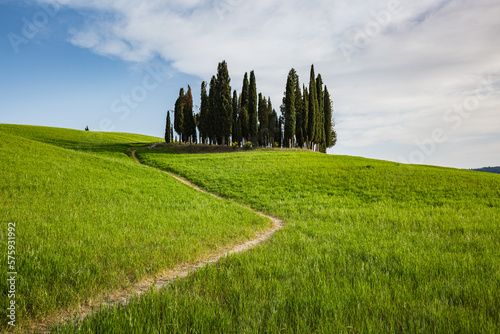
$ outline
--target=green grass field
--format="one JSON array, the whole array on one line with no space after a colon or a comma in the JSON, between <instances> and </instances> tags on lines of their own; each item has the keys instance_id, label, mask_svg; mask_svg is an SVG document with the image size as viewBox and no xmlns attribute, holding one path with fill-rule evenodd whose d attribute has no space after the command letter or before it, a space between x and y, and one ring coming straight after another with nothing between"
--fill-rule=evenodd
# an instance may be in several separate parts
<instances>
[{"instance_id":1,"label":"green grass field","mask_svg":"<svg viewBox=\"0 0 500 334\"><path fill-rule=\"evenodd\" d=\"M353 157L327 155L295 150L261 150L233 153L202 154L184 153L204 151L195 146L161 145L154 150L138 149L140 160L156 168L138 165L126 152L128 148L144 146L161 139L137 135L91 132L0 124L2 230L0 262L7 263L6 239L7 223L16 222L16 247L18 279L16 287L18 324L42 318L62 309L70 309L100 298L108 292L122 289L163 269L202 258L222 246L250 239L257 230L271 226L267 220L229 201L222 201L196 191L165 175L155 168L171 171L214 193L283 219L287 225L265 243L245 253L229 256L159 291L151 290L128 305L101 310L80 322L56 327L53 331L63 333L239 333L243 332L406 333L491 333L500 332L500 179L498 175L427 166L413 166ZM0 288L7 295L6 270L2 270ZM6 306L1 304L0 318L6 319Z\"/></svg>"},{"instance_id":2,"label":"green grass field","mask_svg":"<svg viewBox=\"0 0 500 334\"><path fill-rule=\"evenodd\" d=\"M1 263L0 286L2 293L0 309L0 330L7 328L7 225L16 222L16 305L17 327L27 323L47 317L62 309L74 309L81 305L98 301L108 293L130 287L135 282L182 263L187 263L202 259L224 246L238 243L252 238L257 231L271 226L271 222L239 206L196 191L155 169L138 164L125 153L128 147L159 141L158 138L137 135L87 132L73 130L0 124L0 201L1 205L0 258Z\"/></svg>"},{"instance_id":3,"label":"green grass field","mask_svg":"<svg viewBox=\"0 0 500 334\"><path fill-rule=\"evenodd\" d=\"M157 292L152 291L128 306L100 312L78 324L60 328L61 333L83 332L202 333L282 332L299 333L492 333L499 332L500 286L500 178L495 175L439 167L413 166L360 158L283 150L225 154L176 154L176 146L168 146L157 151L141 150L139 156L144 163L174 172L211 191L284 219L288 225L265 244L247 253L231 256Z\"/></svg>"}]
</instances>

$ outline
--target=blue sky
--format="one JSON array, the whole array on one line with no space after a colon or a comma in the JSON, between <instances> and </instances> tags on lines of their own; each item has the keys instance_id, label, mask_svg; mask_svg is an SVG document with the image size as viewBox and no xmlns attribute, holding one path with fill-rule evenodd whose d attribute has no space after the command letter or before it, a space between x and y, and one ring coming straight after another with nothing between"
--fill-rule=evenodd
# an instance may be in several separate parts
<instances>
[{"instance_id":1,"label":"blue sky","mask_svg":"<svg viewBox=\"0 0 500 334\"><path fill-rule=\"evenodd\" d=\"M87 125L93 130L109 130L163 136L165 112L173 107L179 88L191 85L197 105L201 81L210 79L221 59L228 62L233 88L240 91L244 72L255 70L258 91L271 98L275 109L279 110L288 71L294 66L303 84L308 82L310 65L314 63L331 93L339 142L329 153L362 156L386 160L466 168L500 165L500 41L499 2L495 0L397 1L326 0L298 1L191 0L149 1L101 0L38 0L26 1L0 0L0 54L2 102L0 106L0 122L64 127L82 129Z\"/></svg>"}]
</instances>

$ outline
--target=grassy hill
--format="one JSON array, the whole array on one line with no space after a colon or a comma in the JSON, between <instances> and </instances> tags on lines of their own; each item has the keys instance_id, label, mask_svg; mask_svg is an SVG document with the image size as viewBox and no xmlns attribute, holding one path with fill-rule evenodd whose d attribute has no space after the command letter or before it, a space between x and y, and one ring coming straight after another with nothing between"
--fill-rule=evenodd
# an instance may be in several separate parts
<instances>
[{"instance_id":1,"label":"grassy hill","mask_svg":"<svg viewBox=\"0 0 500 334\"><path fill-rule=\"evenodd\" d=\"M405 165L389 162L342 156L331 156L308 152L280 150L272 151L259 150L245 153L195 154L176 153L176 145L139 151L141 161L174 172L209 190L284 219L288 225L265 244L247 253L228 257L215 266L208 267L158 292L152 292L128 306L98 313L77 325L81 332L222 332L226 333L257 332L400 333L442 332L487 333L499 332L500 286L500 181L495 175L445 168ZM69 325L60 331L70 333L77 329Z\"/></svg>"},{"instance_id":2,"label":"grassy hill","mask_svg":"<svg viewBox=\"0 0 500 334\"><path fill-rule=\"evenodd\" d=\"M500 181L496 175L447 168L407 165L368 159L285 150L260 150L237 153L194 154L176 145L160 145L153 150L144 148L137 151L141 161L155 167L174 172L213 192L283 219L288 224L267 242L248 252L230 256L158 291L152 290L128 305L102 310L80 322L58 328L59 333L256 332L469 332L500 332L500 261ZM163 269L202 258L222 246L250 239L257 231L270 225L269 221L229 201L222 201L196 191L154 169L136 164L127 153L127 148L147 145L161 139L137 135L87 132L72 130L0 124L0 200L2 207L1 249L6 249L7 223L16 222L16 249L18 280L16 284L17 317L20 324L88 303L96 305L110 292L122 289ZM0 281L3 296L7 294L6 270L1 270ZM6 298L1 298L0 318L6 319ZM0 262L7 263L7 251L2 251Z\"/></svg>"},{"instance_id":3,"label":"grassy hill","mask_svg":"<svg viewBox=\"0 0 500 334\"><path fill-rule=\"evenodd\" d=\"M1 205L0 260L3 269L0 273L0 288L2 292L0 307L1 328L6 328L7 290L7 228L9 223L16 223L16 306L17 326L52 315L62 309L75 309L84 304L97 305L110 292L128 288L135 282L182 263L194 262L222 247L251 239L257 231L270 226L271 222L239 206L193 190L157 170L138 164L125 153L128 147L154 142L160 139L146 136L111 133L97 133L63 129L0 124L0 201Z\"/></svg>"}]
</instances>

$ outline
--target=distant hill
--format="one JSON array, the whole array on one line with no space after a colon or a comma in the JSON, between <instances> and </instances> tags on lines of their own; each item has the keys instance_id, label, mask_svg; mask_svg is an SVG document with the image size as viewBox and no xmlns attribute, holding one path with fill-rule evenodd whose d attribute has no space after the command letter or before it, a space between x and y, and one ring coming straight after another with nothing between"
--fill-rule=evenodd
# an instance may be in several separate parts
<instances>
[{"instance_id":1,"label":"distant hill","mask_svg":"<svg viewBox=\"0 0 500 334\"><path fill-rule=\"evenodd\" d=\"M472 169L475 171L486 172L500 174L500 166L496 166L498 167L487 167L476 169Z\"/></svg>"}]
</instances>

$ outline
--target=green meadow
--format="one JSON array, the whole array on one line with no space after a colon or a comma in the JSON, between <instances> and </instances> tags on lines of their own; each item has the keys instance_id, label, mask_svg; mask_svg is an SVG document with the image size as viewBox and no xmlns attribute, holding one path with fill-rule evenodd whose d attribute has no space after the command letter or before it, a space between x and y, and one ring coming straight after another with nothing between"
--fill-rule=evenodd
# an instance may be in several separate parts
<instances>
[{"instance_id":1,"label":"green meadow","mask_svg":"<svg viewBox=\"0 0 500 334\"><path fill-rule=\"evenodd\" d=\"M208 190L283 219L287 225L264 244L243 254L232 255L158 291L152 290L143 297L134 299L129 306L102 310L81 322L57 328L60 333L240 333L273 332L298 333L499 333L500 286L500 178L496 175L446 168L407 165L361 158L284 150L259 150L241 153L199 154L178 153L177 145L165 145L152 150L144 149L137 152L142 162L180 175Z\"/></svg>"},{"instance_id":2,"label":"green meadow","mask_svg":"<svg viewBox=\"0 0 500 334\"><path fill-rule=\"evenodd\" d=\"M194 190L156 169L138 164L127 153L128 148L161 140L157 138L130 134L100 133L51 128L0 124L0 201L1 205L0 258L1 263L0 286L2 293L0 304L0 330L8 330L7 321L8 290L7 277L7 239L9 223L16 223L16 328L23 333L23 324L42 320L64 310L71 310L87 304L97 306L108 294L129 288L135 283L177 265L202 260L222 247L235 244L253 238L256 232L272 225L270 221L229 201L222 201Z\"/></svg>"},{"instance_id":3,"label":"green meadow","mask_svg":"<svg viewBox=\"0 0 500 334\"><path fill-rule=\"evenodd\" d=\"M16 222L17 268L16 296L18 324L28 323L83 304L95 305L113 291L126 289L134 283L182 263L197 261L225 246L250 239L272 223L233 202L241 203L282 219L287 225L264 243L244 253L230 255L160 290L152 289L140 297L134 297L127 306L103 307L87 318L53 327L55 333L249 333L274 332L297 333L500 333L500 179L499 175L437 167L408 165L354 157L327 155L299 150L261 149L246 152L199 154L205 150L202 146L160 145L148 150L147 146L162 139L130 134L104 133L0 124L2 230L0 244L2 264L7 262L6 239L8 222ZM220 200L192 189L158 170L174 172L203 188L229 200ZM0 273L2 296L7 296L6 269ZM144 166L130 158L130 148L138 149L137 154ZM2 298L0 317L6 319L6 298Z\"/></svg>"}]
</instances>

